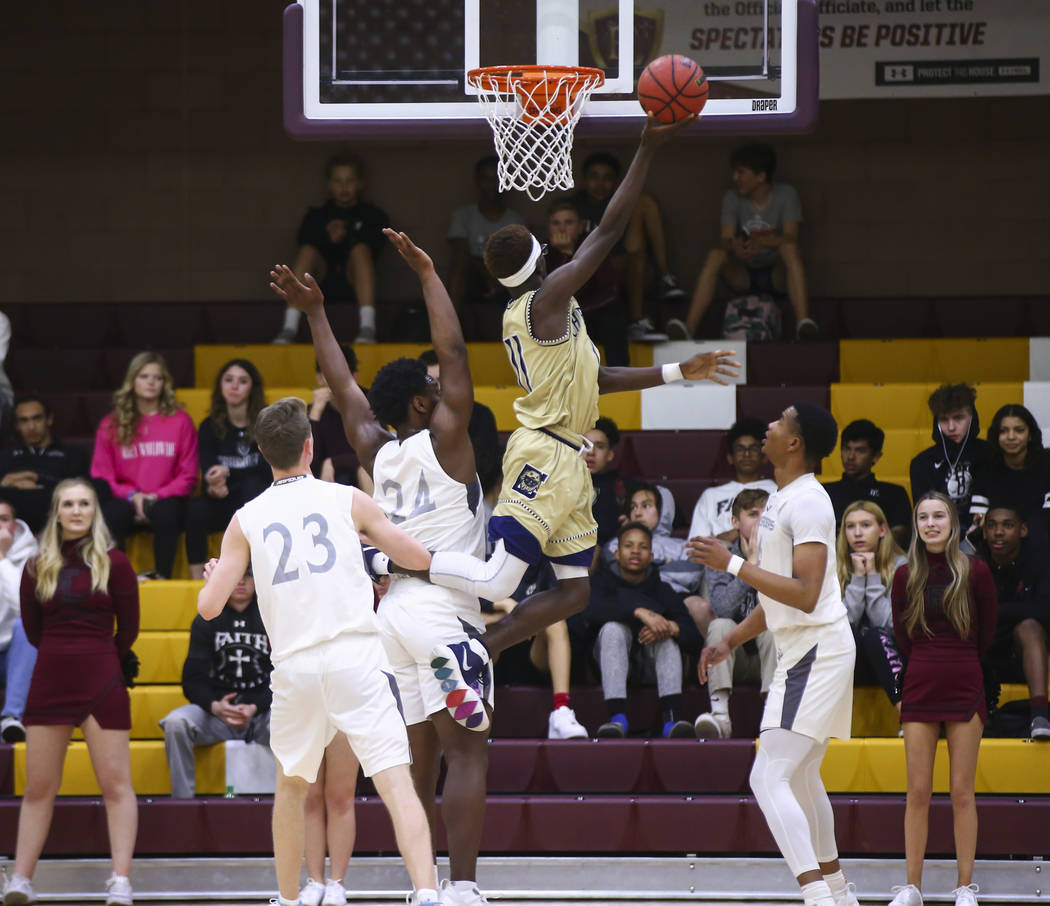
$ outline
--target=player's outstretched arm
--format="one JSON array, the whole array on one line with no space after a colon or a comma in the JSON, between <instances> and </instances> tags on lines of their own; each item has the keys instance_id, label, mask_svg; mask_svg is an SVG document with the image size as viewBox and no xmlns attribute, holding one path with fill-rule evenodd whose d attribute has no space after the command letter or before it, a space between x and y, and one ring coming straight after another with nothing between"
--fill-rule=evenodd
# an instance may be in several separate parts
<instances>
[{"instance_id":1,"label":"player's outstretched arm","mask_svg":"<svg viewBox=\"0 0 1050 906\"><path fill-rule=\"evenodd\" d=\"M739 579L766 596L787 606L809 614L815 609L823 583L829 553L827 546L820 542L812 541L794 545L792 576L783 576L761 568L745 560L736 574ZM728 549L716 539L700 537L690 539L685 546L690 560L724 571L728 571L731 555Z\"/></svg>"},{"instance_id":2,"label":"player's outstretched arm","mask_svg":"<svg viewBox=\"0 0 1050 906\"><path fill-rule=\"evenodd\" d=\"M353 490L352 518L358 533L366 536L370 542L389 557L391 561L406 570L423 571L430 569L431 555L420 543L391 523L373 499L357 489Z\"/></svg>"},{"instance_id":3,"label":"player's outstretched arm","mask_svg":"<svg viewBox=\"0 0 1050 906\"><path fill-rule=\"evenodd\" d=\"M376 451L393 436L375 420L367 399L351 373L345 357L332 330L324 308L324 296L311 274L304 274L304 282L299 280L291 269L284 265L276 265L270 274L272 290L290 305L306 314L310 327L317 361L333 395L333 400L342 417L348 440L370 475Z\"/></svg>"},{"instance_id":4,"label":"player's outstretched arm","mask_svg":"<svg viewBox=\"0 0 1050 906\"><path fill-rule=\"evenodd\" d=\"M698 354L684 362L653 367L600 367L598 378L599 393L604 394L632 390L645 389L680 380L696 381L709 380L720 385L728 385L726 378L737 377L741 364L733 358L734 351L720 349L710 353Z\"/></svg>"},{"instance_id":5,"label":"player's outstretched arm","mask_svg":"<svg viewBox=\"0 0 1050 906\"><path fill-rule=\"evenodd\" d=\"M566 320L566 309L570 298L590 279L624 233L644 185L652 158L656 150L676 134L693 123L697 117L691 116L669 125L662 125L649 114L636 154L624 178L613 195L599 224L585 239L571 260L546 277L532 304L532 315L536 336L546 339L564 335Z\"/></svg>"},{"instance_id":6,"label":"player's outstretched arm","mask_svg":"<svg viewBox=\"0 0 1050 906\"><path fill-rule=\"evenodd\" d=\"M224 533L219 560L209 571L205 583L198 596L198 613L207 620L213 619L220 614L239 581L243 578L250 562L250 547L239 525L238 519L235 515Z\"/></svg>"},{"instance_id":7,"label":"player's outstretched arm","mask_svg":"<svg viewBox=\"0 0 1050 906\"><path fill-rule=\"evenodd\" d=\"M420 280L427 309L433 345L439 361L441 389L440 401L434 411L430 427L441 464L452 477L465 483L472 482L477 471L467 429L474 405L474 394L467 350L457 313L429 255L417 247L405 233L384 228L384 233L405 261L416 273Z\"/></svg>"}]
</instances>

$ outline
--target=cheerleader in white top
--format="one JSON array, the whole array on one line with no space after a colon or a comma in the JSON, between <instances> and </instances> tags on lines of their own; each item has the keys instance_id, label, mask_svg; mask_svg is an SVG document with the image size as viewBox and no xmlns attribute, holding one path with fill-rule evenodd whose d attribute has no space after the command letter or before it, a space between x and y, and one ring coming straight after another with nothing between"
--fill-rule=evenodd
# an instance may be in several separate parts
<instances>
[{"instance_id":1,"label":"cheerleader in white top","mask_svg":"<svg viewBox=\"0 0 1050 906\"><path fill-rule=\"evenodd\" d=\"M762 448L773 467L778 490L769 498L757 529L757 542L750 561L734 555L717 539L698 537L687 542L691 558L711 568L730 572L757 590L759 605L723 642L703 650L699 667L701 682L706 682L708 669L728 657L730 651L769 628L777 648L777 665L763 714L758 751L750 778L751 787L781 852L800 885L806 906L856 906L857 900L839 865L832 808L820 776L820 766L830 737L846 739L850 737L855 646L836 575L834 511L829 496L813 475L820 461L832 451L837 440L837 425L829 412L807 403L796 403L769 425Z\"/></svg>"}]
</instances>

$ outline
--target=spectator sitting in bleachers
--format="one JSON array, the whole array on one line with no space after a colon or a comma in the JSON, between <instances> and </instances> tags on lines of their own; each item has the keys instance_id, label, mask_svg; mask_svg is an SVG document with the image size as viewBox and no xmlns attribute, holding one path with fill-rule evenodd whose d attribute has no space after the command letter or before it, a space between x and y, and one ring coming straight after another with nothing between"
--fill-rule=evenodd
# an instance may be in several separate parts
<instances>
[{"instance_id":1,"label":"spectator sitting in bleachers","mask_svg":"<svg viewBox=\"0 0 1050 906\"><path fill-rule=\"evenodd\" d=\"M132 890L129 878L138 824L138 804L131 781L130 748L131 710L127 685L134 676L132 647L139 630L139 590L134 571L123 552L114 549L92 485L80 479L66 479L56 487L47 524L41 534L39 554L25 565L20 588L21 614L28 642L39 651L23 718L27 729L25 789L21 804L13 873L4 882L4 903L32 903L35 899L31 881L51 826L54 806L74 728L80 726L105 806L113 873L106 883L107 904L132 904Z\"/></svg>"},{"instance_id":2,"label":"spectator sitting in bleachers","mask_svg":"<svg viewBox=\"0 0 1050 906\"><path fill-rule=\"evenodd\" d=\"M737 536L732 524L732 503L742 490L754 488L765 490L769 495L777 490L774 480L760 477L765 460L762 450L762 441L766 432L766 426L758 419L745 417L738 419L726 433L727 461L734 468L735 480L706 489L701 495L694 507L688 537L716 537L728 543L735 541Z\"/></svg>"},{"instance_id":3,"label":"spectator sitting in bleachers","mask_svg":"<svg viewBox=\"0 0 1050 906\"><path fill-rule=\"evenodd\" d=\"M16 511L9 502L0 502L0 664L3 670L5 688L3 706L0 716L0 737L5 744L25 740L25 728L22 720L37 653L36 649L28 642L20 615L20 587L24 565L37 551L37 542L28 525L16 516Z\"/></svg>"},{"instance_id":4,"label":"spectator sitting in bleachers","mask_svg":"<svg viewBox=\"0 0 1050 906\"><path fill-rule=\"evenodd\" d=\"M978 522L986 511L990 499L1012 501L1020 507L1032 541L1042 546L1047 540L1050 518L1050 456L1044 448L1041 430L1033 414L1025 406L1012 404L1001 407L994 415L987 434L989 459L984 468L975 473L970 513Z\"/></svg>"},{"instance_id":5,"label":"spectator sitting in bleachers","mask_svg":"<svg viewBox=\"0 0 1050 906\"><path fill-rule=\"evenodd\" d=\"M54 487L65 478L86 476L88 469L87 456L78 448L65 445L54 436L53 415L45 402L37 396L24 396L15 401L14 426L20 440L15 445L0 452L0 499L9 501L34 533L40 532L46 522Z\"/></svg>"},{"instance_id":6,"label":"spectator sitting in bleachers","mask_svg":"<svg viewBox=\"0 0 1050 906\"><path fill-rule=\"evenodd\" d=\"M707 681L711 710L698 716L693 726L697 738L732 738L732 730L729 705L734 683L759 683L763 697L768 692L776 664L776 648L771 634L767 629L747 643L731 651L727 659L709 668ZM709 580L708 596L714 616L705 632L705 644L711 648L726 638L757 605L757 592L736 576L724 571L712 571ZM770 493L760 487L741 490L732 503L732 523L737 532L737 538L730 547L731 553L757 563L756 530Z\"/></svg>"},{"instance_id":7,"label":"spectator sitting in bleachers","mask_svg":"<svg viewBox=\"0 0 1050 906\"><path fill-rule=\"evenodd\" d=\"M638 523L646 527L651 533L652 564L657 568L660 578L680 594L696 597L703 584L704 568L687 560L685 550L685 540L673 537L671 531L674 514L674 498L667 490L646 482L636 482L625 510L625 522ZM614 536L603 548L603 558L608 564L615 560L620 538ZM687 599L686 604L694 618L698 617L697 607L703 612L708 605L699 597L696 602ZM710 616L697 623L702 633Z\"/></svg>"},{"instance_id":8,"label":"spectator sitting in bleachers","mask_svg":"<svg viewBox=\"0 0 1050 906\"><path fill-rule=\"evenodd\" d=\"M114 409L101 422L96 435L91 475L108 483L113 496L102 504L102 514L117 546L123 549L128 533L137 528L150 528L154 536L154 576L162 578L171 578L178 534L184 523L187 501L198 481L198 450L197 431L190 417L177 405L172 377L160 353L146 351L133 356L122 385L114 394Z\"/></svg>"},{"instance_id":9,"label":"spectator sitting in bleachers","mask_svg":"<svg viewBox=\"0 0 1050 906\"><path fill-rule=\"evenodd\" d=\"M652 533L648 527L639 523L628 523L620 529L618 546L613 564L600 564L592 576L589 603L581 617L598 662L609 721L598 729L599 738L625 737L629 729L626 715L628 674L633 671L637 681L648 681L654 673L660 702L662 735L670 738L693 737L693 725L682 718L683 654L692 655L699 649L701 637L681 595L660 578L653 566Z\"/></svg>"},{"instance_id":10,"label":"spectator sitting in bleachers","mask_svg":"<svg viewBox=\"0 0 1050 906\"><path fill-rule=\"evenodd\" d=\"M464 332L470 339L485 340L498 339L500 318L509 296L505 288L489 274L483 260L484 246L489 236L504 226L526 223L521 214L507 206L506 197L500 190L498 176L498 158L492 154L479 159L474 166L474 182L477 192L477 202L454 208L446 235L451 249L447 283L449 295L464 325Z\"/></svg>"},{"instance_id":11,"label":"spectator sitting in bleachers","mask_svg":"<svg viewBox=\"0 0 1050 906\"><path fill-rule=\"evenodd\" d=\"M910 463L911 494L915 501L932 490L944 493L955 503L960 523L965 534L971 525L970 507L975 477L986 468L991 456L990 444L980 438L979 420L975 405L976 391L965 383L940 385L929 397L928 405L933 417L932 446L916 455Z\"/></svg>"},{"instance_id":12,"label":"spectator sitting in bleachers","mask_svg":"<svg viewBox=\"0 0 1050 906\"><path fill-rule=\"evenodd\" d=\"M311 467L314 477L341 484L356 486L371 495L373 485L370 476L361 466L356 453L348 441L340 414L332 402L332 393L316 360L315 373L316 386L308 412L314 443L314 457ZM358 372L358 359L352 347L339 344L352 374L356 381Z\"/></svg>"},{"instance_id":13,"label":"spectator sitting in bleachers","mask_svg":"<svg viewBox=\"0 0 1050 906\"><path fill-rule=\"evenodd\" d=\"M550 625L540 634L520 645L528 645L528 656L532 666L540 673L550 676L553 694L553 705L548 721L548 739L587 738L587 731L579 722L571 706L570 694L570 680L572 657L568 628L565 620ZM483 616L487 625L502 618L527 597L555 587L556 581L550 562L544 559L529 568L518 587L510 597L493 603L490 610L483 607ZM500 656L503 661L518 646L514 646Z\"/></svg>"},{"instance_id":14,"label":"spectator sitting in bleachers","mask_svg":"<svg viewBox=\"0 0 1050 906\"><path fill-rule=\"evenodd\" d=\"M213 532L223 532L237 509L267 488L272 480L272 473L254 441L253 428L256 417L265 405L262 377L252 363L244 359L233 359L222 366L217 375L211 399L211 411L198 428L199 465L203 475L202 495L188 499L186 520L186 549L191 579L201 579L208 554L208 535Z\"/></svg>"},{"instance_id":15,"label":"spectator sitting in bleachers","mask_svg":"<svg viewBox=\"0 0 1050 906\"><path fill-rule=\"evenodd\" d=\"M592 341L603 348L605 364L614 367L630 365L627 314L616 272L610 258L605 258L591 278L574 294L582 310L588 333ZM577 203L568 197L554 202L549 209L548 216L549 245L545 257L548 274L572 259L584 235L583 223Z\"/></svg>"},{"instance_id":16,"label":"spectator sitting in bleachers","mask_svg":"<svg viewBox=\"0 0 1050 906\"><path fill-rule=\"evenodd\" d=\"M891 704L900 708L900 681L903 665L894 634L890 591L896 570L907 562L907 557L897 545L886 516L876 502L865 500L852 502L845 510L836 545L837 573L848 617L856 639L858 655L855 671L855 685L869 685L876 682L885 690Z\"/></svg>"},{"instance_id":17,"label":"spectator sitting in bleachers","mask_svg":"<svg viewBox=\"0 0 1050 906\"><path fill-rule=\"evenodd\" d=\"M647 271L647 249L652 255L654 268L658 277L661 300L676 301L685 296L668 267L666 244L661 212L654 198L644 192L639 198L623 237L608 256L617 272L623 296L627 301L629 319L628 339L634 342L659 342L667 339L667 334L657 331L645 310L645 291ZM598 226L621 178L620 160L608 152L594 152L584 159L582 170L582 186L572 197L582 221L585 235Z\"/></svg>"},{"instance_id":18,"label":"spectator sitting in bleachers","mask_svg":"<svg viewBox=\"0 0 1050 906\"><path fill-rule=\"evenodd\" d=\"M787 184L773 181L776 165L776 153L769 144L755 143L739 147L729 156L733 187L723 196L719 246L709 252L697 281L685 322L676 319L667 324L671 339L692 339L714 297L719 276L738 294L764 294L786 289L796 320L796 334L801 339L815 339L819 327L809 314L805 275L798 244L802 210L797 190Z\"/></svg>"},{"instance_id":19,"label":"spectator sitting in bleachers","mask_svg":"<svg viewBox=\"0 0 1050 906\"><path fill-rule=\"evenodd\" d=\"M270 676L272 669L269 643L255 596L255 585L250 567L230 596L221 615L210 622L197 615L191 626L189 647L182 671L182 691L189 703L173 710L160 721L164 734L173 798L192 798L195 794L195 749L227 740L241 740L268 745L271 701Z\"/></svg>"},{"instance_id":20,"label":"spectator sitting in bleachers","mask_svg":"<svg viewBox=\"0 0 1050 906\"><path fill-rule=\"evenodd\" d=\"M599 417L594 427L584 435L593 446L583 454L592 479L594 494L592 513L598 526L597 542L600 548L616 537L627 503L629 490L633 487L633 481L622 476L618 467L619 447L621 435L617 425L611 418Z\"/></svg>"},{"instance_id":21,"label":"spectator sitting in bleachers","mask_svg":"<svg viewBox=\"0 0 1050 906\"><path fill-rule=\"evenodd\" d=\"M474 454L478 476L481 483L483 495L488 495L494 490L498 491L498 485L501 473L502 445L499 438L495 416L491 408L475 399L467 428ZM427 349L419 356L427 367L427 374L437 382L440 388L440 367L435 349Z\"/></svg>"},{"instance_id":22,"label":"spectator sitting in bleachers","mask_svg":"<svg viewBox=\"0 0 1050 906\"><path fill-rule=\"evenodd\" d=\"M1050 567L1038 548L1031 543L1019 504L993 499L983 519L982 538L977 547L979 555L990 568L998 596L998 607L994 641L988 655L1003 682L1025 681L1030 691L1030 738L1042 740L1050 739L1050 721L1048 713L1048 661L1047 638L1050 627Z\"/></svg>"},{"instance_id":23,"label":"spectator sitting in bleachers","mask_svg":"<svg viewBox=\"0 0 1050 906\"><path fill-rule=\"evenodd\" d=\"M386 244L381 230L390 223L384 211L363 199L365 178L363 161L353 153L344 151L333 156L326 165L328 197L322 206L309 208L301 223L297 238L299 248L292 269L300 281L308 274L317 280L328 302L348 301L357 303L360 322L356 343L376 343L376 290L375 258ZM292 343L297 337L301 313L290 306L286 310L283 328L275 339L274 343Z\"/></svg>"},{"instance_id":24,"label":"spectator sitting in bleachers","mask_svg":"<svg viewBox=\"0 0 1050 906\"><path fill-rule=\"evenodd\" d=\"M906 548L910 539L911 505L906 489L899 485L877 480L872 470L882 455L885 433L868 419L859 419L848 424L841 433L840 450L843 472L841 479L823 484L834 506L837 524L841 525L845 509L855 501L868 500L878 505L888 521L897 544L902 548Z\"/></svg>"}]
</instances>

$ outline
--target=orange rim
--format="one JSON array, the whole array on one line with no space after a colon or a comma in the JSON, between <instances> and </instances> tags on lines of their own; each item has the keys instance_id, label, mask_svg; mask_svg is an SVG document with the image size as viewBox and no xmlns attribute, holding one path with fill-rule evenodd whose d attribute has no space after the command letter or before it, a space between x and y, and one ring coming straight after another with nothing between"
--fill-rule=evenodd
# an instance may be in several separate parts
<instances>
[{"instance_id":1,"label":"orange rim","mask_svg":"<svg viewBox=\"0 0 1050 906\"><path fill-rule=\"evenodd\" d=\"M472 69L467 74L467 83L478 89L494 90L508 94L512 92L518 95L529 118L549 119L563 114L584 88L591 90L605 83L603 70L590 67L548 65L505 65ZM568 80L569 75L577 78Z\"/></svg>"}]
</instances>

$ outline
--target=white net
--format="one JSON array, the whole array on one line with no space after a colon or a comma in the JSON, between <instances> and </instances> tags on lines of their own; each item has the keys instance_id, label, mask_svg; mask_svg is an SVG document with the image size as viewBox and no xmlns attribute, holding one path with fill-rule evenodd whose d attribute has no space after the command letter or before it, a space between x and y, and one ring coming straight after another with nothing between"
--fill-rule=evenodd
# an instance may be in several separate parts
<instances>
[{"instance_id":1,"label":"white net","mask_svg":"<svg viewBox=\"0 0 1050 906\"><path fill-rule=\"evenodd\" d=\"M468 75L469 83L477 89L482 110L493 130L495 147L499 160L498 173L501 192L512 189L526 192L532 200L537 201L548 191L570 189L574 186L571 157L574 129L591 92L605 80L601 70L582 68L539 67L520 69L497 67L492 70L473 70Z\"/></svg>"}]
</instances>

